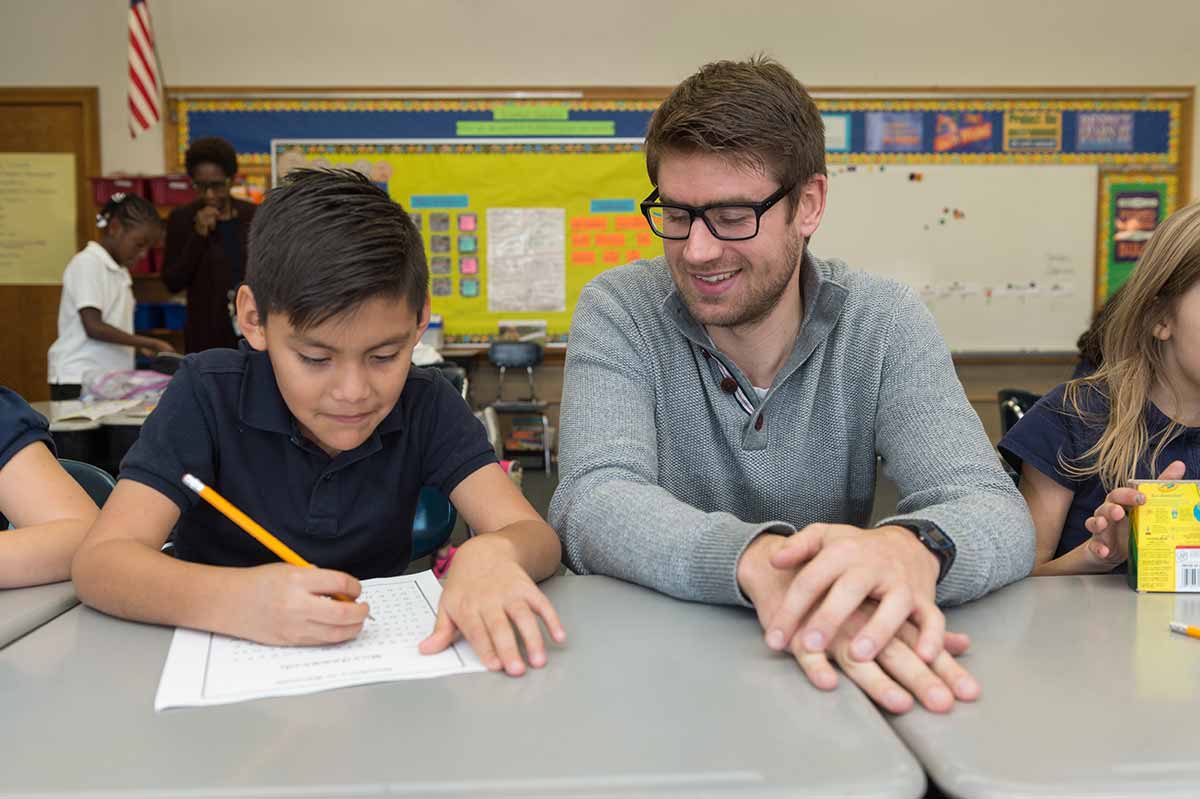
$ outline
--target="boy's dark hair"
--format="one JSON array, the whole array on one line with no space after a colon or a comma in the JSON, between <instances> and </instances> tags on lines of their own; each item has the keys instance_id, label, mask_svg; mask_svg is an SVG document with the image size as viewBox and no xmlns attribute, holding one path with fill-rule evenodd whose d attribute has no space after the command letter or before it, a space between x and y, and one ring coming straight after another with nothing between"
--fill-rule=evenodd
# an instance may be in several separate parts
<instances>
[{"instance_id":1,"label":"boy's dark hair","mask_svg":"<svg viewBox=\"0 0 1200 799\"><path fill-rule=\"evenodd\" d=\"M763 55L744 61L723 61L707 64L677 86L654 113L649 124L645 144L647 169L651 184L658 185L658 166L665 152L717 154L735 165L761 171L779 181L782 186L794 186L788 200L794 212L801 187L817 174L826 174L823 122L816 104L800 82L781 64Z\"/></svg>"},{"instance_id":2,"label":"boy's dark hair","mask_svg":"<svg viewBox=\"0 0 1200 799\"><path fill-rule=\"evenodd\" d=\"M111 220L116 219L120 221L123 227L130 229L147 223L159 228L162 224L162 220L153 204L148 200L138 195L125 193L116 193L106 202L97 215L97 226L101 228L107 228Z\"/></svg>"},{"instance_id":3,"label":"boy's dark hair","mask_svg":"<svg viewBox=\"0 0 1200 799\"><path fill-rule=\"evenodd\" d=\"M310 328L353 309L375 297L404 298L419 319L428 295L428 270L421 235L406 211L361 173L349 170L296 169L289 173L281 185L269 191L255 215L249 233L246 276L263 323L271 312L286 312L290 323L299 330Z\"/></svg>"},{"instance_id":4,"label":"boy's dark hair","mask_svg":"<svg viewBox=\"0 0 1200 799\"><path fill-rule=\"evenodd\" d=\"M238 164L236 151L230 143L221 137L207 137L193 141L187 151L185 158L185 166L188 175L194 177L194 173L197 166L202 163L213 163L222 169L228 179L235 177L238 171Z\"/></svg>"}]
</instances>

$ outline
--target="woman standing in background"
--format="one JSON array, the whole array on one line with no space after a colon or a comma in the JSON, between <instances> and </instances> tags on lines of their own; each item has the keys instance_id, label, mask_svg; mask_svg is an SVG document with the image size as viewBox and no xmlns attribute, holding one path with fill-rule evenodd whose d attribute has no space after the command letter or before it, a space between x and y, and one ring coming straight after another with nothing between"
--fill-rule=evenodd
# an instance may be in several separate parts
<instances>
[{"instance_id":1,"label":"woman standing in background","mask_svg":"<svg viewBox=\"0 0 1200 799\"><path fill-rule=\"evenodd\" d=\"M197 194L196 201L172 211L167 222L163 281L170 292L187 291L187 319L185 327L185 351L194 352L217 347L234 348L237 340L231 313L232 298L243 279L247 237L256 205L231 197L230 190L238 169L236 152L230 143L220 138L213 137L195 140L186 153L186 168Z\"/></svg>"}]
</instances>

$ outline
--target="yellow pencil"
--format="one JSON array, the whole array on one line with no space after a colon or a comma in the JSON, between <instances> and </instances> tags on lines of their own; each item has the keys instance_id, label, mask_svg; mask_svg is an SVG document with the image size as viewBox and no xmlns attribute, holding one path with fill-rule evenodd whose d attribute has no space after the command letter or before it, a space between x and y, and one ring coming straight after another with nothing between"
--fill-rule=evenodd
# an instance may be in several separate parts
<instances>
[{"instance_id":1,"label":"yellow pencil","mask_svg":"<svg viewBox=\"0 0 1200 799\"><path fill-rule=\"evenodd\" d=\"M1170 631L1195 638L1200 639L1200 627L1193 626L1174 621L1169 623Z\"/></svg>"},{"instance_id":2,"label":"yellow pencil","mask_svg":"<svg viewBox=\"0 0 1200 799\"><path fill-rule=\"evenodd\" d=\"M189 473L184 475L182 479L184 485L196 493L224 515L266 547L283 561L292 565L305 568L315 568L314 566L231 503L220 494L197 478ZM355 602L352 598L342 594L333 594L332 598L342 601Z\"/></svg>"}]
</instances>

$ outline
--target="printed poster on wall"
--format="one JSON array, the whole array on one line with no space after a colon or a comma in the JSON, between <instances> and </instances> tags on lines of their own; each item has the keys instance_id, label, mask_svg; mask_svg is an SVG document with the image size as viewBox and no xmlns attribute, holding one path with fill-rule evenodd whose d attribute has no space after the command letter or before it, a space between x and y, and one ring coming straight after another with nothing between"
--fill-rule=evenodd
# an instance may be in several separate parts
<instances>
[{"instance_id":1,"label":"printed poster on wall","mask_svg":"<svg viewBox=\"0 0 1200 799\"><path fill-rule=\"evenodd\" d=\"M879 153L909 153L921 151L923 142L923 116L921 112L881 112L869 112L866 116L866 148L868 152Z\"/></svg>"},{"instance_id":2,"label":"printed poster on wall","mask_svg":"<svg viewBox=\"0 0 1200 799\"><path fill-rule=\"evenodd\" d=\"M1005 112L1004 123L1004 151L1009 152L1021 152L1042 151L1057 152L1062 149L1062 112L1047 110L1013 110Z\"/></svg>"},{"instance_id":3,"label":"printed poster on wall","mask_svg":"<svg viewBox=\"0 0 1200 799\"><path fill-rule=\"evenodd\" d=\"M1077 131L1076 151L1081 152L1132 152L1134 148L1134 114L1130 112L1081 112L1076 117Z\"/></svg>"},{"instance_id":4,"label":"printed poster on wall","mask_svg":"<svg viewBox=\"0 0 1200 799\"><path fill-rule=\"evenodd\" d=\"M76 251L76 191L74 154L0 153L0 284L60 284L66 264Z\"/></svg>"},{"instance_id":5,"label":"printed poster on wall","mask_svg":"<svg viewBox=\"0 0 1200 799\"><path fill-rule=\"evenodd\" d=\"M1173 175L1133 174L1112 172L1101 175L1102 210L1103 214L1100 245L1101 255L1097 285L1097 301L1101 303L1113 294L1128 278L1158 225L1176 208L1177 177Z\"/></svg>"},{"instance_id":6,"label":"printed poster on wall","mask_svg":"<svg viewBox=\"0 0 1200 799\"><path fill-rule=\"evenodd\" d=\"M980 112L939 112L937 116L936 129L933 148L936 153L951 152L983 153L992 151L993 124L991 119L987 114Z\"/></svg>"},{"instance_id":7,"label":"printed poster on wall","mask_svg":"<svg viewBox=\"0 0 1200 799\"><path fill-rule=\"evenodd\" d=\"M1116 193L1114 199L1113 246L1113 260L1122 263L1136 262L1141 255L1146 244L1161 220L1162 198L1158 192L1138 191L1124 191Z\"/></svg>"}]
</instances>

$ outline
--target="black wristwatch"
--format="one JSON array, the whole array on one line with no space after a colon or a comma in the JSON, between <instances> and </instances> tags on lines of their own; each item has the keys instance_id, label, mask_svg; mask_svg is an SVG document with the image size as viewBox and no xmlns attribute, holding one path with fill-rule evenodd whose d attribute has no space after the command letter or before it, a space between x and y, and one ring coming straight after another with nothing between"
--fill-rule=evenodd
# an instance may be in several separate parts
<instances>
[{"instance_id":1,"label":"black wristwatch","mask_svg":"<svg viewBox=\"0 0 1200 799\"><path fill-rule=\"evenodd\" d=\"M952 566L956 553L955 543L934 523L922 520L907 520L894 523L897 525L911 530L925 547L939 559L940 565L937 581L940 583Z\"/></svg>"}]
</instances>

